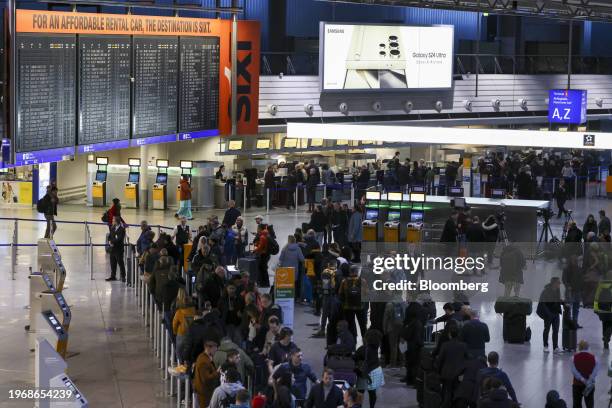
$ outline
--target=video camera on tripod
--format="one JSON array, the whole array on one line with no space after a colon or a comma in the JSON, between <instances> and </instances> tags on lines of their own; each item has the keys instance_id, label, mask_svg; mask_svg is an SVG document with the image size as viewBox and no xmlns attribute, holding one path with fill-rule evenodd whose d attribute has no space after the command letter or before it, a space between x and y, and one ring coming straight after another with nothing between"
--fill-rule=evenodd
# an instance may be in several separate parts
<instances>
[{"instance_id":1,"label":"video camera on tripod","mask_svg":"<svg viewBox=\"0 0 612 408\"><path fill-rule=\"evenodd\" d=\"M544 218L545 221L549 221L555 214L553 210L550 207L546 209L541 209L537 211L537 216L540 217Z\"/></svg>"}]
</instances>

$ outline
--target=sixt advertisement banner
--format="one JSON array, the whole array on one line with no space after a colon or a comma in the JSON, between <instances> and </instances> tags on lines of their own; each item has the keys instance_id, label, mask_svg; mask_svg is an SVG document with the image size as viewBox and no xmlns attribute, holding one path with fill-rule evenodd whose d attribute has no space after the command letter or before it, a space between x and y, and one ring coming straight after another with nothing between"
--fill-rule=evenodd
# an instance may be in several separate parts
<instances>
[{"instance_id":1,"label":"sixt advertisement banner","mask_svg":"<svg viewBox=\"0 0 612 408\"><path fill-rule=\"evenodd\" d=\"M587 119L587 90L549 90L549 111L548 118L550 123L579 124L585 123Z\"/></svg>"}]
</instances>

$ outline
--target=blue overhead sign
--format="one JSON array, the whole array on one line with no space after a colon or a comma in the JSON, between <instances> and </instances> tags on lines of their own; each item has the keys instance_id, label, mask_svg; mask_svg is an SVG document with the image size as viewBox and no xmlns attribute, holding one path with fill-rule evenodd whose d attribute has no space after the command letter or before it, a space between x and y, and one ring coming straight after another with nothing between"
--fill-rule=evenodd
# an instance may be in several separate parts
<instances>
[{"instance_id":1,"label":"blue overhead sign","mask_svg":"<svg viewBox=\"0 0 612 408\"><path fill-rule=\"evenodd\" d=\"M579 124L585 123L587 119L587 90L549 90L549 111L548 118L550 123Z\"/></svg>"}]
</instances>

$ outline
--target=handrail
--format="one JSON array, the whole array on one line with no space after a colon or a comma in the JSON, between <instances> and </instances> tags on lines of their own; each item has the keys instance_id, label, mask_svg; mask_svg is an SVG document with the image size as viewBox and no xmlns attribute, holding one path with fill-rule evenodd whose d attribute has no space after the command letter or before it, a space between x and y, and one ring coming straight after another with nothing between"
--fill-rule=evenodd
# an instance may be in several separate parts
<instances>
[{"instance_id":1,"label":"handrail","mask_svg":"<svg viewBox=\"0 0 612 408\"><path fill-rule=\"evenodd\" d=\"M55 223L58 224L62 223L65 224L92 225L107 225L109 224L101 222L85 221L79 221L57 220L56 218ZM18 221L41 222L47 223L46 219L42 219L11 217L0 217L0 221ZM154 228L169 230L173 230L175 227L169 227L161 225L149 225L149 227ZM140 224L125 224L126 226L131 227L140 227Z\"/></svg>"}]
</instances>

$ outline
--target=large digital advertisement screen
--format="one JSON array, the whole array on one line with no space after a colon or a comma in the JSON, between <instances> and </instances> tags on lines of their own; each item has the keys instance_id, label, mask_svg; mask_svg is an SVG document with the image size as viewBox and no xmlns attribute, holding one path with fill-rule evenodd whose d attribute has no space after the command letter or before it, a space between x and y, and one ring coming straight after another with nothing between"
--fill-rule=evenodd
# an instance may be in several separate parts
<instances>
[{"instance_id":1,"label":"large digital advertisement screen","mask_svg":"<svg viewBox=\"0 0 612 408\"><path fill-rule=\"evenodd\" d=\"M452 87L453 57L453 26L435 26L365 25L321 23L321 35L322 43L320 53L322 63L321 75L322 91L371 90L447 89Z\"/></svg>"}]
</instances>

